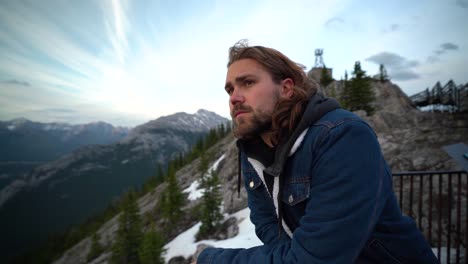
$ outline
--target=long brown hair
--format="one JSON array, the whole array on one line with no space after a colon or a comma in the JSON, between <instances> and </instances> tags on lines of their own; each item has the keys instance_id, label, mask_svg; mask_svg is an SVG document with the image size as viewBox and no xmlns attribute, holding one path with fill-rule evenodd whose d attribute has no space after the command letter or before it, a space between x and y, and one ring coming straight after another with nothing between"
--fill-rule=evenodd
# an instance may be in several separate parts
<instances>
[{"instance_id":1,"label":"long brown hair","mask_svg":"<svg viewBox=\"0 0 468 264\"><path fill-rule=\"evenodd\" d=\"M283 98L278 101L272 116L272 142L276 145L282 137L290 135L301 118L310 96L317 92L318 86L316 82L306 76L304 71L305 67L303 65L296 63L277 50L261 46L248 46L247 40L241 40L229 49L229 56L228 67L233 63L242 59L253 59L264 67L271 75L273 81L278 84L286 78L290 78L294 81L293 94L291 98Z\"/></svg>"}]
</instances>

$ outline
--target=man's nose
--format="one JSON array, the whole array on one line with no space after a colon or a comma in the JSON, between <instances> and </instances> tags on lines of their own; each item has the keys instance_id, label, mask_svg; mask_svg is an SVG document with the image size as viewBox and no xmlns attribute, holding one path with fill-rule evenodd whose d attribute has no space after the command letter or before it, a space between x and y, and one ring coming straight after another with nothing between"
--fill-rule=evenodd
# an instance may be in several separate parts
<instances>
[{"instance_id":1,"label":"man's nose","mask_svg":"<svg viewBox=\"0 0 468 264\"><path fill-rule=\"evenodd\" d=\"M230 101L232 105L234 105L238 103L243 103L245 99L241 92L240 94L239 89L234 89L234 90L230 97Z\"/></svg>"}]
</instances>

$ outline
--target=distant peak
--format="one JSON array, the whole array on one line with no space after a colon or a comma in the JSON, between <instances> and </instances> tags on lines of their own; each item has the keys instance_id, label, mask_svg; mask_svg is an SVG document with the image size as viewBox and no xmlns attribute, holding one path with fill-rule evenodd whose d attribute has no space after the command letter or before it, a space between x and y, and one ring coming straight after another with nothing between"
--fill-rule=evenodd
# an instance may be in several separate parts
<instances>
[{"instance_id":1,"label":"distant peak","mask_svg":"<svg viewBox=\"0 0 468 264\"><path fill-rule=\"evenodd\" d=\"M23 117L19 117L21 118L16 118L12 120L9 121L17 124L23 123L30 122L31 122L31 121Z\"/></svg>"},{"instance_id":2,"label":"distant peak","mask_svg":"<svg viewBox=\"0 0 468 264\"><path fill-rule=\"evenodd\" d=\"M200 109L195 113L198 114L213 114L215 113L204 109Z\"/></svg>"}]
</instances>

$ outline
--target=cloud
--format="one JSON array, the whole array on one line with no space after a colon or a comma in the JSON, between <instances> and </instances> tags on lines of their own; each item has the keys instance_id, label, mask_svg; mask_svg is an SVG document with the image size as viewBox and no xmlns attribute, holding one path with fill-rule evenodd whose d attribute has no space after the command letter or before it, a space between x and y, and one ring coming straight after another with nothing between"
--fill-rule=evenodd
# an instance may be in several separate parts
<instances>
[{"instance_id":1,"label":"cloud","mask_svg":"<svg viewBox=\"0 0 468 264\"><path fill-rule=\"evenodd\" d=\"M390 74L392 79L398 81L406 81L410 80L419 79L420 77L420 75L409 69L405 70L397 71L391 71Z\"/></svg>"},{"instance_id":2,"label":"cloud","mask_svg":"<svg viewBox=\"0 0 468 264\"><path fill-rule=\"evenodd\" d=\"M397 54L389 52L381 52L368 58L365 60L378 64L383 64L388 68L408 68L415 67L419 65L419 62L415 60L409 60Z\"/></svg>"},{"instance_id":3,"label":"cloud","mask_svg":"<svg viewBox=\"0 0 468 264\"><path fill-rule=\"evenodd\" d=\"M401 25L397 24L392 24L388 26L388 28L383 29L383 31L384 33L388 33L397 31L401 29Z\"/></svg>"},{"instance_id":4,"label":"cloud","mask_svg":"<svg viewBox=\"0 0 468 264\"><path fill-rule=\"evenodd\" d=\"M338 30L342 30L345 24L345 21L341 18L337 17L333 17L333 18L328 19L324 24L325 27L329 29Z\"/></svg>"},{"instance_id":5,"label":"cloud","mask_svg":"<svg viewBox=\"0 0 468 264\"><path fill-rule=\"evenodd\" d=\"M456 3L457 6L468 9L468 0L457 0Z\"/></svg>"},{"instance_id":6,"label":"cloud","mask_svg":"<svg viewBox=\"0 0 468 264\"><path fill-rule=\"evenodd\" d=\"M441 44L441 48L444 50L457 50L459 49L458 45L451 43L448 42L446 43Z\"/></svg>"},{"instance_id":7,"label":"cloud","mask_svg":"<svg viewBox=\"0 0 468 264\"><path fill-rule=\"evenodd\" d=\"M3 83L17 85L26 86L30 86L30 83L25 81L20 81L15 79L12 79L3 81L1 82Z\"/></svg>"},{"instance_id":8,"label":"cloud","mask_svg":"<svg viewBox=\"0 0 468 264\"><path fill-rule=\"evenodd\" d=\"M431 63L435 63L441 61L440 56L450 51L454 51L459 50L459 46L453 43L447 42L442 44L441 44L437 50L435 50L433 55L431 55L427 58L427 62Z\"/></svg>"},{"instance_id":9,"label":"cloud","mask_svg":"<svg viewBox=\"0 0 468 264\"><path fill-rule=\"evenodd\" d=\"M406 81L420 78L420 76L415 72L413 68L419 66L419 62L415 60L410 60L399 55L395 53L389 52L380 52L380 53L373 55L365 60L371 62L378 65L383 64L387 69L392 79L398 81Z\"/></svg>"},{"instance_id":10,"label":"cloud","mask_svg":"<svg viewBox=\"0 0 468 264\"><path fill-rule=\"evenodd\" d=\"M437 56L432 55L427 58L427 62L431 63L435 63L441 61L439 57Z\"/></svg>"}]
</instances>

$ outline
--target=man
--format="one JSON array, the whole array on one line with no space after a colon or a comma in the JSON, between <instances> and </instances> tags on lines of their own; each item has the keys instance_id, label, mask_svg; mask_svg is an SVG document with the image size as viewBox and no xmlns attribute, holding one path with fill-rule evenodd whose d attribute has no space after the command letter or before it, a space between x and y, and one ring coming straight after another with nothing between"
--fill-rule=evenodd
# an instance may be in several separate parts
<instances>
[{"instance_id":1,"label":"man","mask_svg":"<svg viewBox=\"0 0 468 264\"><path fill-rule=\"evenodd\" d=\"M383 157L374 131L361 119L352 113L340 108L335 100L324 97L317 92L317 87L305 74L303 68L276 50L260 46L250 47L241 42L230 48L225 90L229 95L229 104L234 126L234 134L238 138L239 162L248 196L248 204L257 235L264 245L247 249L232 249L206 248L198 257L197 264L215 263L438 263L431 249L411 219L402 215L392 190L391 173Z\"/></svg>"}]
</instances>

